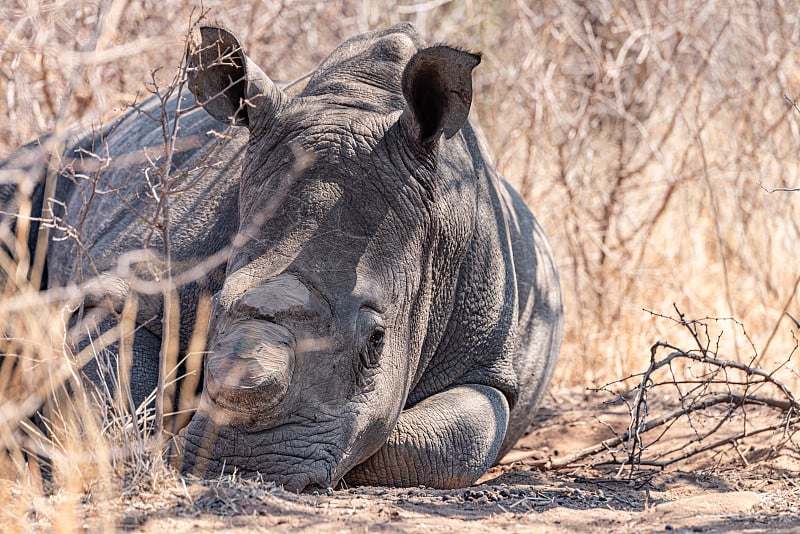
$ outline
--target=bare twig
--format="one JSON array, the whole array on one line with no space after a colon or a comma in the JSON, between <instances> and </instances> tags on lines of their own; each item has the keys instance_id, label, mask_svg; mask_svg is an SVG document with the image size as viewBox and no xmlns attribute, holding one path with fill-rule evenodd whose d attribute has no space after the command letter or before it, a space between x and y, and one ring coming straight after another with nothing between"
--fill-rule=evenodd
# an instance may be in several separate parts
<instances>
[{"instance_id":1,"label":"bare twig","mask_svg":"<svg viewBox=\"0 0 800 534\"><path fill-rule=\"evenodd\" d=\"M754 366L755 355L749 364L719 358L707 323L701 320L688 320L676 305L677 319L664 317L683 326L689 333L696 347L687 351L665 341L654 342L650 351L650 364L645 371L613 384L620 384L631 379L638 379L638 385L615 397L627 403L631 418L627 431L584 449L556 458L539 459L529 463L543 469L559 469L575 466L590 457L601 456L593 460L593 465L620 465L629 467L631 476L642 466L665 467L710 450L731 444L742 455L737 445L740 440L770 431L787 433L788 429L800 426L800 404L788 386L775 377L776 370L767 371ZM649 453L653 445L661 441L669 428L684 418L695 430L694 437L668 451ZM664 387L678 391L680 406L654 418L649 400L650 392ZM747 424L746 406L758 406L778 410L781 415L771 424L762 424L755 429ZM701 432L694 426L693 417L708 417L714 407L724 407L723 411L712 425ZM678 366L686 366L691 363L702 364L704 371L694 378L684 379L677 376L674 369ZM743 416L744 424L741 429L718 439L707 441L730 426L736 414ZM510 454L504 462L509 463L540 456L539 451ZM658 428L663 429L655 438L645 441L645 435ZM775 395L758 394L768 386ZM671 352L659 359L658 354L664 348ZM624 452L624 460L616 460L616 452ZM657 378L666 372L667 379ZM603 459L607 455L611 455L611 460ZM628 404L630 395L634 399Z\"/></svg>"},{"instance_id":2,"label":"bare twig","mask_svg":"<svg viewBox=\"0 0 800 534\"><path fill-rule=\"evenodd\" d=\"M610 451L632 439L636 433L643 434L661 426L668 424L681 417L722 404L733 406L740 406L748 404L773 407L785 412L799 409L798 405L787 401L768 398L740 396L720 394L706 399L691 406L679 408L666 413L642 425L636 430L627 432L596 444L558 458L550 458L526 462L531 465L548 470L556 470L575 466L579 462L600 453ZM735 439L739 439L759 433L780 428L785 423L781 422L755 431L751 431L735 437L722 440L711 447L706 447L689 452L679 459L682 460L699 453L728 443ZM516 462L541 455L540 451L534 451L516 452L506 463ZM642 465L648 462L637 462ZM669 465L663 462L658 465Z\"/></svg>"}]
</instances>

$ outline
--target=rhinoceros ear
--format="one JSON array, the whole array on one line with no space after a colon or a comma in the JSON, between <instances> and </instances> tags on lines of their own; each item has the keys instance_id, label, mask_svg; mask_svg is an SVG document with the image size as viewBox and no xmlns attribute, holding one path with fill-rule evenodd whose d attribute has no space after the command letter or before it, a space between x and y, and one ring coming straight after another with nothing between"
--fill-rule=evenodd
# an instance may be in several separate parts
<instances>
[{"instance_id":1,"label":"rhinoceros ear","mask_svg":"<svg viewBox=\"0 0 800 534\"><path fill-rule=\"evenodd\" d=\"M198 103L210 114L219 121L253 128L257 124L259 115L274 114L283 99L283 94L257 65L245 55L237 38L229 32L221 28L213 27L202 27L192 32L192 38L187 51L188 61L188 84Z\"/></svg>"},{"instance_id":2,"label":"rhinoceros ear","mask_svg":"<svg viewBox=\"0 0 800 534\"><path fill-rule=\"evenodd\" d=\"M456 134L467 119L472 99L472 71L481 61L482 56L445 46L433 46L419 51L411 58L402 75L402 88L408 107L403 119L409 121L418 140L424 143L435 142L443 132L447 139Z\"/></svg>"}]
</instances>

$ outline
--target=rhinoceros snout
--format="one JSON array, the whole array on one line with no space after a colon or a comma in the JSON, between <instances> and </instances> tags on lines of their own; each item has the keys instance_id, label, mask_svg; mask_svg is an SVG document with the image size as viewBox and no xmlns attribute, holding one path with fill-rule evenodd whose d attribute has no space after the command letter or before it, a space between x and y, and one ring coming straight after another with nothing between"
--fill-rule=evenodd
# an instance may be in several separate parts
<instances>
[{"instance_id":1,"label":"rhinoceros snout","mask_svg":"<svg viewBox=\"0 0 800 534\"><path fill-rule=\"evenodd\" d=\"M250 320L234 325L225 336L216 342L206 364L205 389L211 401L227 411L252 415L267 413L283 400L289 388L295 364L295 340L290 331L281 325L259 320Z\"/></svg>"}]
</instances>

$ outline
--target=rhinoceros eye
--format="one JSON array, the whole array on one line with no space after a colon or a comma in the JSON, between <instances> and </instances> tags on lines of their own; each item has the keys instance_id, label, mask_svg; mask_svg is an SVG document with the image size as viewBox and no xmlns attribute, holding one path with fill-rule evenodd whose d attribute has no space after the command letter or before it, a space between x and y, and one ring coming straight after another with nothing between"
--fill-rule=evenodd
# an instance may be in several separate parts
<instances>
[{"instance_id":1,"label":"rhinoceros eye","mask_svg":"<svg viewBox=\"0 0 800 534\"><path fill-rule=\"evenodd\" d=\"M371 311L362 312L360 320L360 348L359 352L362 367L367 369L372 368L378 365L380 357L385 341L385 332L380 315Z\"/></svg>"},{"instance_id":2,"label":"rhinoceros eye","mask_svg":"<svg viewBox=\"0 0 800 534\"><path fill-rule=\"evenodd\" d=\"M379 352L382 348L384 340L384 332L382 328L379 327L374 330L369 339L369 346L370 350Z\"/></svg>"},{"instance_id":3,"label":"rhinoceros eye","mask_svg":"<svg viewBox=\"0 0 800 534\"><path fill-rule=\"evenodd\" d=\"M362 363L365 368L371 368L377 366L384 343L385 335L383 327L379 326L375 326L371 333L370 333L365 347L362 353Z\"/></svg>"}]
</instances>

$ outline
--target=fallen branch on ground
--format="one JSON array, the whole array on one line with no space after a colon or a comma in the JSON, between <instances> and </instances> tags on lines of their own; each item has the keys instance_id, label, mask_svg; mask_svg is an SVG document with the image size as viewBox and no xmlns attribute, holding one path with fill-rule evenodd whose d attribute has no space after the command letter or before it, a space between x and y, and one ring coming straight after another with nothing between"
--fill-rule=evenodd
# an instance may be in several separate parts
<instances>
[{"instance_id":1,"label":"fallen branch on ground","mask_svg":"<svg viewBox=\"0 0 800 534\"><path fill-rule=\"evenodd\" d=\"M792 433L800 430L800 404L789 388L775 376L777 371L787 365L797 348L797 344L786 362L769 372L755 366L756 355L747 363L722 359L717 356L719 336L712 347L708 321L721 319L687 320L677 306L678 319L660 316L673 321L688 330L697 348L683 350L669 343L659 341L652 346L649 369L594 391L609 391L611 386L638 378L637 386L615 395L613 402L626 402L631 418L627 431L596 444L558 458L536 459L525 463L546 470L572 468L589 458L594 458L592 465L612 465L629 466L632 473L642 466L664 468L704 452L731 445L742 459L747 462L738 447L740 440L770 431L783 433L781 445L789 444ZM688 441L664 452L650 452L671 426L682 418L686 419L696 435ZM671 388L678 392L679 407L648 420L650 409L648 394L657 389ZM771 423L754 427L748 422L747 406L767 407L781 412ZM508 454L501 463L507 464L538 457L541 451L521 451ZM688 379L678 377L677 368L690 369L696 363L704 365L701 373ZM694 418L720 417L708 432L700 432ZM740 428L723 436L719 434L723 428L729 429L737 415ZM663 430L652 440L645 444L644 436L659 427ZM658 360L658 354L664 348L672 352ZM610 455L610 459L594 457L601 454ZM660 379L662 373L667 373L667 379Z\"/></svg>"}]
</instances>

